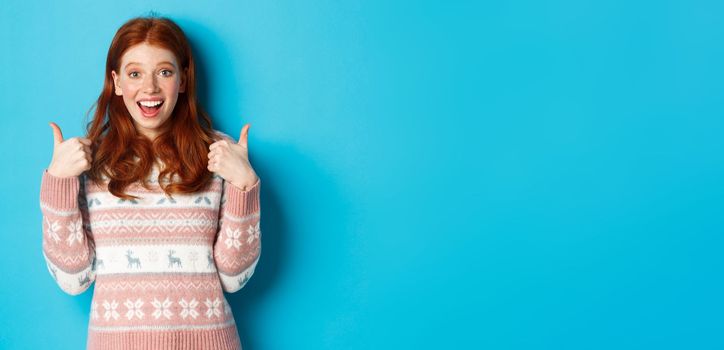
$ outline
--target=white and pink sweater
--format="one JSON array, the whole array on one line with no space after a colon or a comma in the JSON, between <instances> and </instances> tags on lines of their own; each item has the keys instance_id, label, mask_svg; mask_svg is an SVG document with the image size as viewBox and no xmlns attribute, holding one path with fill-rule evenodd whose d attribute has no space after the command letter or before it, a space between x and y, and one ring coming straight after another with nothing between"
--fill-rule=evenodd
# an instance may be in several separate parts
<instances>
[{"instance_id":1,"label":"white and pink sweater","mask_svg":"<svg viewBox=\"0 0 724 350\"><path fill-rule=\"evenodd\" d=\"M260 181L245 191L225 181L216 173L206 190L196 193L167 197L158 184L158 169L155 165L149 179L151 192L137 183L127 187L126 193L141 196L139 200L124 200L114 196L103 186L94 185L84 174L78 177L62 178L51 175L45 170L42 177L40 196L43 225L42 249L49 271L62 290L72 295L81 294L95 281L96 285L91 303L87 349L242 349L234 318L223 292L233 293L242 288L253 274L261 253L260 216Z\"/></svg>"}]
</instances>

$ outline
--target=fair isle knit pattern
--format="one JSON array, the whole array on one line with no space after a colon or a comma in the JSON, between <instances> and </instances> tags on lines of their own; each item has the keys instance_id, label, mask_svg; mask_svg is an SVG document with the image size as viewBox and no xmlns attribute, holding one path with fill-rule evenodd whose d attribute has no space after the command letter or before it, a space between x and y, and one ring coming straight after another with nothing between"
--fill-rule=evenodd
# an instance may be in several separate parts
<instances>
[{"instance_id":1,"label":"fair isle knit pattern","mask_svg":"<svg viewBox=\"0 0 724 350\"><path fill-rule=\"evenodd\" d=\"M96 282L90 308L87 349L124 349L241 349L235 321L223 292L233 293L242 288L253 274L261 253L260 216L260 181L245 191L225 181L216 174L206 189L193 194L166 196L158 184L158 169L155 165L149 178L150 190L137 183L128 187L125 192L142 198L126 200L113 196L105 186L93 184L85 175L67 178L55 177L45 170L42 177L40 196L43 225L42 251L50 273L62 290L71 295L81 294ZM235 142L228 135L220 133L231 142Z\"/></svg>"}]
</instances>

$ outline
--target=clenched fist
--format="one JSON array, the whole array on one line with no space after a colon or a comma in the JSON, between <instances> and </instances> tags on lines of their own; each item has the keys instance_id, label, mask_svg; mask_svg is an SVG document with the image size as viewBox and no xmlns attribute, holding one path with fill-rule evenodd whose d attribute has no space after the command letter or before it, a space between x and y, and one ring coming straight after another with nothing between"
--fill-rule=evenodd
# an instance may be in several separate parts
<instances>
[{"instance_id":1,"label":"clenched fist","mask_svg":"<svg viewBox=\"0 0 724 350\"><path fill-rule=\"evenodd\" d=\"M254 185L259 180L249 161L248 152L248 131L251 124L246 124L242 129L238 143L230 142L226 140L217 141L209 146L208 161L207 167L209 171L216 173L228 182L243 190L246 190Z\"/></svg>"},{"instance_id":2,"label":"clenched fist","mask_svg":"<svg viewBox=\"0 0 724 350\"><path fill-rule=\"evenodd\" d=\"M50 125L53 130L54 142L54 147L52 159L47 171L52 175L58 177L71 177L78 176L91 168L92 153L91 152L91 141L86 138L75 137L64 141L61 130L55 123L51 122Z\"/></svg>"}]
</instances>

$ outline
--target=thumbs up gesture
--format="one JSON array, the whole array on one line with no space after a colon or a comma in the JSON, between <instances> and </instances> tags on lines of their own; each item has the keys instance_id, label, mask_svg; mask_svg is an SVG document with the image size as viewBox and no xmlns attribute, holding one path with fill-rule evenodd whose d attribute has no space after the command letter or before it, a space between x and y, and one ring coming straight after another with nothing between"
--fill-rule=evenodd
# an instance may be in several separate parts
<instances>
[{"instance_id":1,"label":"thumbs up gesture","mask_svg":"<svg viewBox=\"0 0 724 350\"><path fill-rule=\"evenodd\" d=\"M209 146L208 165L208 170L216 173L228 182L244 191L256 184L258 178L255 172L251 166L248 157L248 131L251 124L246 124L242 129L238 143L229 142L228 140L222 140L215 142Z\"/></svg>"},{"instance_id":2,"label":"thumbs up gesture","mask_svg":"<svg viewBox=\"0 0 724 350\"><path fill-rule=\"evenodd\" d=\"M71 177L78 176L91 168L92 153L91 152L91 141L86 138L75 137L64 141L62 133L60 129L55 123L51 122L50 125L53 130L54 140L54 147L52 159L47 171L52 175L58 177Z\"/></svg>"}]
</instances>

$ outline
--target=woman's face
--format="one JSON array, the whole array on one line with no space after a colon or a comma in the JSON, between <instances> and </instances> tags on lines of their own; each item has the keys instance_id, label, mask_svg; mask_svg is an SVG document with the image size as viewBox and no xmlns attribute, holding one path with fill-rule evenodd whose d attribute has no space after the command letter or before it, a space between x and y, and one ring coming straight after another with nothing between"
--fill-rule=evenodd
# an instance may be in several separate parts
<instances>
[{"instance_id":1,"label":"woman's face","mask_svg":"<svg viewBox=\"0 0 724 350\"><path fill-rule=\"evenodd\" d=\"M152 140L163 130L165 122L170 118L178 98L178 94L185 91L185 72L181 72L175 55L167 49L142 43L131 47L121 57L120 74L113 70L112 75L114 82L116 95L123 97L124 103L130 113L137 131L141 134Z\"/></svg>"}]
</instances>

